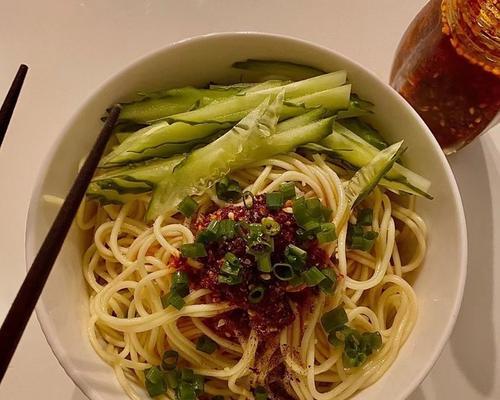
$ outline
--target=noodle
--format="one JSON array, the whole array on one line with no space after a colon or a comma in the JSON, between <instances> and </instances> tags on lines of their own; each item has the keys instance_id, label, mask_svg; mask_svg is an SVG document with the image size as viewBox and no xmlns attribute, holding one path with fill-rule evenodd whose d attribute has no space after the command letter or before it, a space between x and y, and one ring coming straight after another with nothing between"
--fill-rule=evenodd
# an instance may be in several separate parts
<instances>
[{"instance_id":1,"label":"noodle","mask_svg":"<svg viewBox=\"0 0 500 400\"><path fill-rule=\"evenodd\" d=\"M284 182L294 182L300 194L309 197L318 197L322 203L333 211L332 220L339 232L338 240L321 246L339 277L335 293L331 295L318 294L309 308L291 304L295 320L267 343L264 351L257 354L262 344L255 330L236 341L223 336L206 324L204 320L232 311L234 306L227 302L205 302L210 289L196 289L185 297L185 306L180 310L162 305L161 298L170 288L180 245L194 242L194 236L190 228L191 220L159 216L150 227L142 221L150 198L142 196L122 206L101 206L90 200L83 201L76 220L80 228L92 233L92 241L83 257L83 273L89 289L90 316L87 328L90 342L99 356L113 367L118 381L132 400L142 398L137 386L144 386L144 370L161 363L163 352L169 348L179 353L181 363L206 378L205 393L241 399L254 399L251 389L255 384L263 384L278 368L285 368L281 386L291 396L301 400L339 400L346 399L379 379L390 366L412 330L417 317L417 303L414 291L404 279L405 274L419 268L426 252L426 226L422 219L413 209L413 199L406 208L399 197L387 194L377 187L363 204L373 209L372 229L379 234L370 252L348 249L348 228L345 215L349 215L348 203L344 190L345 180L349 173L326 162L317 154L311 160L294 152L256 163L242 170L233 172L231 176L255 195L275 191ZM363 365L357 368L344 368L341 348L330 345L320 322L321 314L340 306L346 310L350 326L363 331L380 331L383 346L371 355ZM220 347L215 354L207 354L197 349L196 340L205 334ZM211 193L200 198L200 212L206 212L214 206L222 207L226 204ZM175 398L174 392L170 389L161 398ZM413 251L408 255L408 240L414 243ZM356 223L355 215L351 215L349 221Z\"/></svg>"}]
</instances>

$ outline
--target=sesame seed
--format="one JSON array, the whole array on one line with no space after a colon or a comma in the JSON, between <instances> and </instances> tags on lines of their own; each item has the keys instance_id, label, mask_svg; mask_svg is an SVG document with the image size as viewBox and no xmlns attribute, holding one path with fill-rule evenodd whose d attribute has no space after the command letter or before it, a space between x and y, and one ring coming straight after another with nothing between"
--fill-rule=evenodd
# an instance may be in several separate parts
<instances>
[{"instance_id":1,"label":"sesame seed","mask_svg":"<svg viewBox=\"0 0 500 400\"><path fill-rule=\"evenodd\" d=\"M439 123L441 127L445 127L446 123L445 123L444 119L441 119Z\"/></svg>"},{"instance_id":2,"label":"sesame seed","mask_svg":"<svg viewBox=\"0 0 500 400\"><path fill-rule=\"evenodd\" d=\"M474 107L470 107L469 110L468 109L470 115L474 115L475 111Z\"/></svg>"},{"instance_id":3,"label":"sesame seed","mask_svg":"<svg viewBox=\"0 0 500 400\"><path fill-rule=\"evenodd\" d=\"M229 212L228 214L228 218L232 220L234 220L235 216L233 212Z\"/></svg>"},{"instance_id":4,"label":"sesame seed","mask_svg":"<svg viewBox=\"0 0 500 400\"><path fill-rule=\"evenodd\" d=\"M481 119L482 121L481 117L478 117L473 121L478 124L481 122Z\"/></svg>"}]
</instances>

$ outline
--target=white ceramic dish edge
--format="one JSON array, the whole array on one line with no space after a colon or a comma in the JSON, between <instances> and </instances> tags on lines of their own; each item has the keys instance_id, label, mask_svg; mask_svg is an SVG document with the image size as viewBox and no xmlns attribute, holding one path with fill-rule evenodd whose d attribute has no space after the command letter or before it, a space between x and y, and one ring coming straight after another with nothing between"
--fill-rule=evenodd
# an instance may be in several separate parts
<instances>
[{"instance_id":1,"label":"white ceramic dish edge","mask_svg":"<svg viewBox=\"0 0 500 400\"><path fill-rule=\"evenodd\" d=\"M60 144L68 131L78 118L81 110L87 107L102 91L109 84L128 71L152 58L159 52L188 44L192 41L209 39L215 37L247 35L266 37L270 36L279 39L296 41L316 49L332 53L330 49L310 43L306 41L281 35L246 32L222 33L205 35L187 39L174 43L164 48L152 52L138 59L108 79L94 91L92 95L85 100L60 134L45 159L33 192L28 215L26 237L26 265L30 266L32 259L29 247L30 242L29 231L30 221L34 220L35 207L34 202L38 200L42 194L41 190L44 175L47 171L47 167L54 156ZM434 353L429 361L427 366L414 376L412 382L401 394L402 398L407 397L426 376L434 364L451 333L459 311L465 283L467 248L465 220L462 204L458 200L456 216L460 229L458 233L461 243L458 249L458 259L461 260L458 292L451 307L451 313L441 336L440 342L436 344ZM50 318L43 307L39 305L36 311L43 331L51 348L62 366L74 382L89 398L96 399L101 397L95 396L94 389L71 368L71 362L68 358L65 350L56 339L54 328L50 322ZM461 198L454 178L445 156L441 154L440 160L448 179L451 183L452 191L451 195L455 200ZM336 56L365 71L373 79L380 81L376 76L364 67L347 58L335 53ZM407 106L408 110L421 125L421 129L430 133L418 115L411 107ZM391 95L400 98L396 92L390 89ZM437 143L434 139L434 146L438 147Z\"/></svg>"}]
</instances>

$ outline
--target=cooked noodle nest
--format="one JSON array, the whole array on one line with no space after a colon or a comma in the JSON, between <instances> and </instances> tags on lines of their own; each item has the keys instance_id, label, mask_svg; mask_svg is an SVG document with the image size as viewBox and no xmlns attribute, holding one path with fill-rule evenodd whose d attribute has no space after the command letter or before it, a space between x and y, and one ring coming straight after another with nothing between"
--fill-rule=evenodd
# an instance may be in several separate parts
<instances>
[{"instance_id":1,"label":"cooked noodle nest","mask_svg":"<svg viewBox=\"0 0 500 400\"><path fill-rule=\"evenodd\" d=\"M254 194L267 193L278 189L282 182L294 182L305 197L318 197L324 205L333 210L332 219L339 232L337 241L321 246L330 258L339 277L334 295L318 294L310 312L301 311L292 304L295 318L292 324L283 329L258 357L259 336L254 332L236 342L219 335L205 324L204 320L235 308L227 303L203 303L209 289L193 290L185 299L186 305L180 310L162 305L161 296L168 292L175 267L171 262L178 254L180 245L195 241L189 226L190 219L160 215L151 226L143 221L150 196L145 195L121 206L111 205L101 206L92 201L83 201L77 216L77 225L92 234L91 243L83 257L83 273L89 289L89 306L88 335L93 348L104 361L112 366L119 382L131 399L143 398L137 386L144 387L144 370L160 363L163 352L167 349L176 350L187 367L206 377L205 392L211 395L221 395L227 398L253 399L251 388L264 383L279 354L287 372L282 383L284 389L292 396L300 400L343 400L377 381L393 363L400 349L410 334L417 318L417 298L405 275L422 265L426 249L426 225L416 211L413 197L405 205L399 198L376 188L363 204L373 209L372 229L380 234L370 252L348 249L346 244L347 230L346 215L355 222L354 214L350 216L344 187L351 173L325 161L319 154L309 159L293 152L260 162L232 173L231 177ZM365 331L380 331L383 344L360 368L344 368L341 349L330 345L320 322L321 315L340 305L346 309L350 326ZM196 340L204 334L218 344L219 350L212 355L196 350ZM226 204L210 193L200 197L200 213L211 208L214 203L221 208ZM176 397L170 388L160 399ZM402 254L401 247L412 247L411 254Z\"/></svg>"}]
</instances>

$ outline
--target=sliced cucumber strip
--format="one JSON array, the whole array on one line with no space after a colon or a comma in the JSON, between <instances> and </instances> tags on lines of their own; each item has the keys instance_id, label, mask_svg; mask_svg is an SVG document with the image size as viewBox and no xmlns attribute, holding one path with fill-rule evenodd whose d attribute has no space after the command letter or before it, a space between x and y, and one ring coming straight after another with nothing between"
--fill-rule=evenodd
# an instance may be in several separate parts
<instances>
[{"instance_id":1,"label":"sliced cucumber strip","mask_svg":"<svg viewBox=\"0 0 500 400\"><path fill-rule=\"evenodd\" d=\"M250 59L248 60L234 63L232 68L234 68L246 71L251 76L261 76L265 77L268 76L285 77L295 81L310 78L319 75L324 74L324 71L316 68L300 64L290 62L259 60Z\"/></svg>"}]
</instances>

